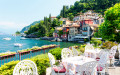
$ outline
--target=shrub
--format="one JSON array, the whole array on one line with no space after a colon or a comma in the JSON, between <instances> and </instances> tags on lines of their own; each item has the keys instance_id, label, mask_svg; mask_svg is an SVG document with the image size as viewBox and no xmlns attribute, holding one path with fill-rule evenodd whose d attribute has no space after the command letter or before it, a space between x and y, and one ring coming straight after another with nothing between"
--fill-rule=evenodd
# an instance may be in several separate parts
<instances>
[{"instance_id":1,"label":"shrub","mask_svg":"<svg viewBox=\"0 0 120 75\"><path fill-rule=\"evenodd\" d=\"M41 54L43 55L39 55L32 58L30 60L34 61L36 64L38 72L39 75L45 75L46 73L46 68L50 66L49 59L47 54Z\"/></svg>"},{"instance_id":2,"label":"shrub","mask_svg":"<svg viewBox=\"0 0 120 75\"><path fill-rule=\"evenodd\" d=\"M84 42L88 42L89 40L90 39L86 38L85 37Z\"/></svg>"},{"instance_id":3,"label":"shrub","mask_svg":"<svg viewBox=\"0 0 120 75\"><path fill-rule=\"evenodd\" d=\"M118 44L111 41L108 41L104 43L103 44L101 47L103 49L111 49L113 46L118 45Z\"/></svg>"},{"instance_id":4,"label":"shrub","mask_svg":"<svg viewBox=\"0 0 120 75\"><path fill-rule=\"evenodd\" d=\"M61 54L62 48L58 47L58 48L53 49L48 52L52 54L53 54L57 60L60 60L61 58Z\"/></svg>"},{"instance_id":5,"label":"shrub","mask_svg":"<svg viewBox=\"0 0 120 75\"><path fill-rule=\"evenodd\" d=\"M83 53L84 53L86 44L82 45L81 45L78 50Z\"/></svg>"},{"instance_id":6,"label":"shrub","mask_svg":"<svg viewBox=\"0 0 120 75\"><path fill-rule=\"evenodd\" d=\"M12 61L8 63L6 63L0 67L0 75L13 75L13 71L15 66L19 61Z\"/></svg>"},{"instance_id":7,"label":"shrub","mask_svg":"<svg viewBox=\"0 0 120 75\"><path fill-rule=\"evenodd\" d=\"M41 54L43 55L39 55L29 59L27 60L31 60L36 63L38 72L39 75L45 75L46 73L46 68L50 66L49 59L47 54ZM0 75L13 75L13 71L15 66L19 61L12 61L10 62L5 64L0 67Z\"/></svg>"},{"instance_id":8,"label":"shrub","mask_svg":"<svg viewBox=\"0 0 120 75\"><path fill-rule=\"evenodd\" d=\"M102 44L102 41L95 38L92 38L90 42L92 45L93 43L95 47L96 47Z\"/></svg>"}]
</instances>

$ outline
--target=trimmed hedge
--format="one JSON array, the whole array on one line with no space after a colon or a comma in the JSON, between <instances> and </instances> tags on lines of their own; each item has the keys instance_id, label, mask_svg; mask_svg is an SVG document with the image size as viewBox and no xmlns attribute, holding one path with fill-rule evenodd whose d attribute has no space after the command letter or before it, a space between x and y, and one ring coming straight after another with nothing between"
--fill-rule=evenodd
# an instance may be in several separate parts
<instances>
[{"instance_id":1,"label":"trimmed hedge","mask_svg":"<svg viewBox=\"0 0 120 75\"><path fill-rule=\"evenodd\" d=\"M80 45L77 50L78 50L80 54L83 54L84 53L86 44L82 44L84 45Z\"/></svg>"},{"instance_id":2,"label":"trimmed hedge","mask_svg":"<svg viewBox=\"0 0 120 75\"><path fill-rule=\"evenodd\" d=\"M61 59L61 54L62 48L58 47L58 48L53 49L48 52L55 56L56 59L59 60Z\"/></svg>"},{"instance_id":3,"label":"trimmed hedge","mask_svg":"<svg viewBox=\"0 0 120 75\"><path fill-rule=\"evenodd\" d=\"M31 60L36 63L38 72L39 75L45 75L46 73L46 68L50 66L49 59L47 54L43 54L39 55L29 59L27 60ZM0 75L13 75L13 71L15 66L19 61L12 61L8 63L6 63L0 67Z\"/></svg>"},{"instance_id":4,"label":"trimmed hedge","mask_svg":"<svg viewBox=\"0 0 120 75\"><path fill-rule=\"evenodd\" d=\"M102 41L95 38L92 38L90 42L92 45L93 43L95 47L96 47L102 44Z\"/></svg>"}]
</instances>

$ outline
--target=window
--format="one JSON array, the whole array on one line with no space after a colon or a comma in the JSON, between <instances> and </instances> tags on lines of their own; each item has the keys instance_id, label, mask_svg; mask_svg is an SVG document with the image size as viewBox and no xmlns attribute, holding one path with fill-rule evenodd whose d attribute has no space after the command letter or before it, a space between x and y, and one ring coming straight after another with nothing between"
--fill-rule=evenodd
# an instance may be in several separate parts
<instances>
[{"instance_id":1,"label":"window","mask_svg":"<svg viewBox=\"0 0 120 75\"><path fill-rule=\"evenodd\" d=\"M87 36L87 32L85 32L81 33L85 36Z\"/></svg>"},{"instance_id":2,"label":"window","mask_svg":"<svg viewBox=\"0 0 120 75\"><path fill-rule=\"evenodd\" d=\"M66 21L63 21L63 24L66 24Z\"/></svg>"},{"instance_id":3,"label":"window","mask_svg":"<svg viewBox=\"0 0 120 75\"><path fill-rule=\"evenodd\" d=\"M85 27L84 26L83 31L87 31L87 27Z\"/></svg>"}]
</instances>

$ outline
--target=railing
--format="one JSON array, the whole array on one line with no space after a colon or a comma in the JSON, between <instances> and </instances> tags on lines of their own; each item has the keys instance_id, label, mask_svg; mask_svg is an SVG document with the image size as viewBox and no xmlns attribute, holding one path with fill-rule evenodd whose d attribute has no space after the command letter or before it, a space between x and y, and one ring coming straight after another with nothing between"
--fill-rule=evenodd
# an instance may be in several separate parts
<instances>
[{"instance_id":1,"label":"railing","mask_svg":"<svg viewBox=\"0 0 120 75\"><path fill-rule=\"evenodd\" d=\"M9 62L12 61L20 60L20 61L24 59L30 58L37 55L48 53L50 49L57 48L55 47L60 47L60 45L57 45L57 46L46 48L39 49L28 51L20 52L16 52L18 53L8 55L0 56L0 68L2 64L3 66L4 64Z\"/></svg>"}]
</instances>

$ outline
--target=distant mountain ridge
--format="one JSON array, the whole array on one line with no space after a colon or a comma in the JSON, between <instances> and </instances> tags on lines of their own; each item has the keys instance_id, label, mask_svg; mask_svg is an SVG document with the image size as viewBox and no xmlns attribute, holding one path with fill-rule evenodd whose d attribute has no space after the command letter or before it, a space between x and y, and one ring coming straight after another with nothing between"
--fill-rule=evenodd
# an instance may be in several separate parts
<instances>
[{"instance_id":1,"label":"distant mountain ridge","mask_svg":"<svg viewBox=\"0 0 120 75\"><path fill-rule=\"evenodd\" d=\"M40 21L36 21L31 24L23 28L23 29L19 32L24 33L24 31L27 31L31 26L37 24L35 23L40 23Z\"/></svg>"}]
</instances>

